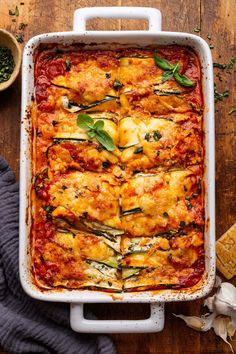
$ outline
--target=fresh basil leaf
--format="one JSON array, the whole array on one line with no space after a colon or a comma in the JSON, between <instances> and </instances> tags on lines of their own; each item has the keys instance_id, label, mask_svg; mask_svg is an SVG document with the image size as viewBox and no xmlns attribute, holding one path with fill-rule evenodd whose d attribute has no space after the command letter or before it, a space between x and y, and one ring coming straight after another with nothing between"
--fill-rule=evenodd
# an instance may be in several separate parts
<instances>
[{"instance_id":1,"label":"fresh basil leaf","mask_svg":"<svg viewBox=\"0 0 236 354\"><path fill-rule=\"evenodd\" d=\"M87 132L88 137L91 139L92 139L96 136L96 132L93 130L91 130Z\"/></svg>"},{"instance_id":2,"label":"fresh basil leaf","mask_svg":"<svg viewBox=\"0 0 236 354\"><path fill-rule=\"evenodd\" d=\"M173 72L172 70L173 74L176 72L179 72L180 66L178 62L173 68Z\"/></svg>"},{"instance_id":3,"label":"fresh basil leaf","mask_svg":"<svg viewBox=\"0 0 236 354\"><path fill-rule=\"evenodd\" d=\"M162 82L164 82L168 80L173 77L173 72L171 71L165 71L162 76Z\"/></svg>"},{"instance_id":4,"label":"fresh basil leaf","mask_svg":"<svg viewBox=\"0 0 236 354\"><path fill-rule=\"evenodd\" d=\"M86 131L88 131L93 128L94 122L93 120L89 115L85 114L79 114L77 118L77 125L82 129Z\"/></svg>"},{"instance_id":5,"label":"fresh basil leaf","mask_svg":"<svg viewBox=\"0 0 236 354\"><path fill-rule=\"evenodd\" d=\"M190 87L194 86L194 82L191 80L186 76L180 74L176 71L174 74L174 77L177 83L179 83L181 86Z\"/></svg>"},{"instance_id":6,"label":"fresh basil leaf","mask_svg":"<svg viewBox=\"0 0 236 354\"><path fill-rule=\"evenodd\" d=\"M95 137L101 145L105 147L108 151L112 151L115 150L115 146L112 139L108 133L106 131L102 130L98 130L96 131L95 132Z\"/></svg>"},{"instance_id":7,"label":"fresh basil leaf","mask_svg":"<svg viewBox=\"0 0 236 354\"><path fill-rule=\"evenodd\" d=\"M95 122L93 128L93 129L98 130L102 130L104 127L104 121L103 120L99 120Z\"/></svg>"},{"instance_id":8,"label":"fresh basil leaf","mask_svg":"<svg viewBox=\"0 0 236 354\"><path fill-rule=\"evenodd\" d=\"M165 59L158 56L156 55L158 54L154 53L154 58L155 64L159 67L164 70L173 70L173 68L174 68L172 64L171 64Z\"/></svg>"}]
</instances>

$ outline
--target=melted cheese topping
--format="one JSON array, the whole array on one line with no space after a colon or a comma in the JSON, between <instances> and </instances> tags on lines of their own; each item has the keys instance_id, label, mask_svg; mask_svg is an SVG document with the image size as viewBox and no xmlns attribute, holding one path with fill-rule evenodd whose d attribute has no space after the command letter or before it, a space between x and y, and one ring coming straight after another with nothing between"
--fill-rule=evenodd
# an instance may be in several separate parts
<instances>
[{"instance_id":1,"label":"melted cheese topping","mask_svg":"<svg viewBox=\"0 0 236 354\"><path fill-rule=\"evenodd\" d=\"M71 89L73 89L78 95L80 99L80 103L90 103L96 101L102 100L106 95L110 95L115 96L116 92L112 85L113 81L117 75L118 61L111 60L106 63L105 67L99 65L98 60L94 59L90 59L73 66L72 69L65 75L60 75L55 77L52 81L53 84ZM103 59L107 61L107 58Z\"/></svg>"},{"instance_id":2,"label":"melted cheese topping","mask_svg":"<svg viewBox=\"0 0 236 354\"><path fill-rule=\"evenodd\" d=\"M195 178L191 171L185 170L181 171L176 171L168 173L161 173L157 175L147 176L138 176L123 184L121 192L122 196L121 205L123 212L135 209L140 207L141 212L128 215L122 217L122 226L126 232L133 236L152 236L161 232L179 228L181 224L188 225L196 218L197 211L192 207L190 210L186 199L190 190L192 190L196 182Z\"/></svg>"},{"instance_id":3,"label":"melted cheese topping","mask_svg":"<svg viewBox=\"0 0 236 354\"><path fill-rule=\"evenodd\" d=\"M57 217L69 219L82 217L101 222L109 226L117 228L120 228L119 209L119 190L118 185L114 178L109 174L94 174L87 172L86 173L74 172L61 177L53 182L49 190L50 201L50 205L55 208L52 214L53 217Z\"/></svg>"},{"instance_id":4,"label":"melted cheese topping","mask_svg":"<svg viewBox=\"0 0 236 354\"><path fill-rule=\"evenodd\" d=\"M201 70L196 54L187 47L169 46L156 49L85 50L71 47L58 53L53 49L42 50L37 56L35 66L35 101L32 111L32 119L34 135L33 154L35 179L32 194L32 223L31 252L35 282L40 288L97 289L111 292L130 291L161 288L187 288L200 281L204 268L203 162L204 153L203 148L202 117L203 106L201 84ZM94 137L91 141L86 131L77 125L77 118L79 113L88 114L94 121L103 120L105 130L113 140L115 147L114 151L107 151ZM172 76L166 80L166 72L156 65L153 57L154 52L174 65L179 64L180 73L190 78L194 83L192 87L180 86Z\"/></svg>"},{"instance_id":5,"label":"melted cheese topping","mask_svg":"<svg viewBox=\"0 0 236 354\"><path fill-rule=\"evenodd\" d=\"M200 137L195 133L194 129L185 129L171 120L166 119L129 117L121 120L119 127L119 146L124 148L121 155L121 162L128 166L131 169L136 169L143 170L157 166L166 166L196 164L200 162L202 153L201 146L199 143Z\"/></svg>"}]
</instances>

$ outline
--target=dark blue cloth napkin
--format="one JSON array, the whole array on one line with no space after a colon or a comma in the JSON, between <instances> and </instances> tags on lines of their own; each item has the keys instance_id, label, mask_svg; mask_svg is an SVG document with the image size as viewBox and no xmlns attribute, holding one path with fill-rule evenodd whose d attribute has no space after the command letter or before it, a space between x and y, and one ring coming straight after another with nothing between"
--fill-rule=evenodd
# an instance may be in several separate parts
<instances>
[{"instance_id":1,"label":"dark blue cloth napkin","mask_svg":"<svg viewBox=\"0 0 236 354\"><path fill-rule=\"evenodd\" d=\"M104 335L97 336L86 334L79 334L72 331L69 324L69 304L50 303L34 300L24 293L19 280L19 269L18 265L19 261L18 251L19 247L18 217L19 211L19 189L13 173L4 159L0 157L0 343L3 348L11 353L70 354L115 354L116 351L110 338Z\"/></svg>"}]
</instances>

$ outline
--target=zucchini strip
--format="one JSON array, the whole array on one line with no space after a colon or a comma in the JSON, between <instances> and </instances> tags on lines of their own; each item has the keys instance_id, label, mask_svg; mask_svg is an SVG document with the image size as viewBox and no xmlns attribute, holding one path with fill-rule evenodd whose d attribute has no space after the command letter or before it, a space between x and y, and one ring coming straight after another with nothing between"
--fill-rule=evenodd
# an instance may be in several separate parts
<instances>
[{"instance_id":1,"label":"zucchini strip","mask_svg":"<svg viewBox=\"0 0 236 354\"><path fill-rule=\"evenodd\" d=\"M141 268L122 268L122 279L127 279L133 277L133 276L138 274L140 272Z\"/></svg>"},{"instance_id":2,"label":"zucchini strip","mask_svg":"<svg viewBox=\"0 0 236 354\"><path fill-rule=\"evenodd\" d=\"M63 96L62 99L62 105L64 109L71 113L76 113L80 111L87 110L88 110L101 104L106 102L114 100L118 98L117 96L111 96L107 95L104 99L97 101L94 102L88 105L78 104L74 102L70 102L67 96Z\"/></svg>"},{"instance_id":3,"label":"zucchini strip","mask_svg":"<svg viewBox=\"0 0 236 354\"><path fill-rule=\"evenodd\" d=\"M86 263L90 265L92 267L96 269L104 275L110 278L112 278L116 279L117 275L117 271L116 267L112 267L101 262L90 260L86 260Z\"/></svg>"},{"instance_id":4,"label":"zucchini strip","mask_svg":"<svg viewBox=\"0 0 236 354\"><path fill-rule=\"evenodd\" d=\"M88 259L88 261L93 261L106 266L110 268L119 269L119 262L113 257L112 259L104 260L103 261L94 259Z\"/></svg>"},{"instance_id":5,"label":"zucchini strip","mask_svg":"<svg viewBox=\"0 0 236 354\"><path fill-rule=\"evenodd\" d=\"M71 223L67 220L63 218L55 218L54 216L53 220L54 224L55 224L60 228L70 231L76 234L80 231L90 232L98 236L102 236L108 239L109 241L113 242L117 239L115 238L124 234L124 231L122 230L115 229L108 226L104 225L98 223L85 220L81 218L76 221L77 222Z\"/></svg>"},{"instance_id":6,"label":"zucchini strip","mask_svg":"<svg viewBox=\"0 0 236 354\"><path fill-rule=\"evenodd\" d=\"M154 92L156 95L161 96L166 96L179 95L183 92L179 91L169 91L165 90L155 89Z\"/></svg>"},{"instance_id":7,"label":"zucchini strip","mask_svg":"<svg viewBox=\"0 0 236 354\"><path fill-rule=\"evenodd\" d=\"M133 214L142 213L142 209L138 207L136 208L124 211L121 212L121 216L125 216Z\"/></svg>"}]
</instances>

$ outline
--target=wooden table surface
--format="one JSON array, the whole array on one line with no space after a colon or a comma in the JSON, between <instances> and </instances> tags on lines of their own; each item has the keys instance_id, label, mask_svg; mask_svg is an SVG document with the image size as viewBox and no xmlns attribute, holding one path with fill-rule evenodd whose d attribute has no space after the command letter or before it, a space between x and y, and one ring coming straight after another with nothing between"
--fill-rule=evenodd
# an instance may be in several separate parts
<instances>
[{"instance_id":1,"label":"wooden table surface","mask_svg":"<svg viewBox=\"0 0 236 354\"><path fill-rule=\"evenodd\" d=\"M20 32L18 28L21 21L28 24L24 32L25 43L30 37L47 32L72 30L73 13L76 8L96 6L146 6L160 9L163 17L163 30L186 32L194 33L194 28L198 27L202 30L197 33L213 45L212 51L214 62L227 63L231 57L236 57L235 46L235 24L236 0L102 0L98 1L92 0L24 0L20 1L6 0L0 0L0 28L4 28L15 34ZM119 354L144 354L148 353L157 354L219 354L230 353L229 347L214 334L213 330L206 333L200 333L190 329L179 319L173 317L172 312L197 315L203 312L203 300L191 302L166 304L166 322L164 330L160 333L154 334L117 334L112 336ZM216 221L216 232L218 237L230 227L236 220L236 142L235 138L236 122L236 113L228 115L231 108L236 107L234 82L235 76L235 67L230 74L223 72L221 81L215 75L215 81L219 91L229 90L229 97L216 104ZM18 179L19 173L19 160L21 79L20 75L13 86L4 92L0 92L0 154L4 156L10 164ZM142 318L148 315L149 309L148 305L141 304L128 306L116 304L117 305L89 305L100 318L122 318L127 319ZM146 29L145 21L127 20L94 20L89 23L88 29L122 30L127 29ZM15 17L8 14L9 9L14 10L17 4L19 9L19 16ZM206 37L210 35L211 41ZM215 74L221 70L216 69ZM0 349L0 354L4 351Z\"/></svg>"}]
</instances>

